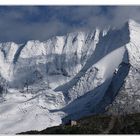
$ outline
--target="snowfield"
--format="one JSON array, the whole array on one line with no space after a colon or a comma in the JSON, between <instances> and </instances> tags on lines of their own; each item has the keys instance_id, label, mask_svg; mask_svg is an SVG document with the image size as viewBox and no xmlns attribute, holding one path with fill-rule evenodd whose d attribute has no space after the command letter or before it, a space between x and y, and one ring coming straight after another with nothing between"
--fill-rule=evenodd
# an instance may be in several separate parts
<instances>
[{"instance_id":1,"label":"snowfield","mask_svg":"<svg viewBox=\"0 0 140 140\"><path fill-rule=\"evenodd\" d=\"M90 32L78 32L70 33L64 36L57 36L43 42L31 40L24 44L17 44L13 42L4 43L0 43L0 134L14 134L31 130L41 130L64 123L70 119L76 119L93 114L104 113L124 113L139 112L140 110L140 65L140 24L130 19L124 26L119 29L109 28L110 29L101 30L97 28Z\"/></svg>"}]
</instances>

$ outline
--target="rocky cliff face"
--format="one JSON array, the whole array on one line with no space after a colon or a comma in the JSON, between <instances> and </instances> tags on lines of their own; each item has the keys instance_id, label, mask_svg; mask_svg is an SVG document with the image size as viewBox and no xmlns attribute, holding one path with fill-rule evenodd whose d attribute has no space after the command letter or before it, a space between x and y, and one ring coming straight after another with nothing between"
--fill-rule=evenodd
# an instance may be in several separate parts
<instances>
[{"instance_id":1,"label":"rocky cliff face","mask_svg":"<svg viewBox=\"0 0 140 140\"><path fill-rule=\"evenodd\" d=\"M109 113L119 114L123 114L134 113L139 112L140 108L139 102L140 98L140 94L139 90L140 84L139 85L140 71L140 62L139 64L140 58L140 44L139 46L140 40L139 41L140 35L140 25L137 23L133 21L132 20L129 24L130 36L130 41L126 46L128 52L130 69L129 70L128 74L124 80L124 84L122 86L115 99L111 105L108 110Z\"/></svg>"}]
</instances>

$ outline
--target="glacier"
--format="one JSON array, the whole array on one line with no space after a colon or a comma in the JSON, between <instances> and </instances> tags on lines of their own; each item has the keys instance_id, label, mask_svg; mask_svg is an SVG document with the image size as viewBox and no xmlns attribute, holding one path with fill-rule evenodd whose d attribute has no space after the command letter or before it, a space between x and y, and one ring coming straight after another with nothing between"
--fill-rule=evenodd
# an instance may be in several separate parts
<instances>
[{"instance_id":1,"label":"glacier","mask_svg":"<svg viewBox=\"0 0 140 140\"><path fill-rule=\"evenodd\" d=\"M48 127L59 125L66 122L71 119L78 119L85 116L102 113L113 114L139 112L140 108L139 84L140 78L140 45L140 24L132 20L128 20L122 27L118 28L111 27L107 29L101 29L97 28L90 31L85 31L69 33L63 36L57 36L45 41L41 42L38 40L31 40L26 43L21 44L17 44L13 42L0 43L0 134L14 134L31 130L42 130Z\"/></svg>"}]
</instances>

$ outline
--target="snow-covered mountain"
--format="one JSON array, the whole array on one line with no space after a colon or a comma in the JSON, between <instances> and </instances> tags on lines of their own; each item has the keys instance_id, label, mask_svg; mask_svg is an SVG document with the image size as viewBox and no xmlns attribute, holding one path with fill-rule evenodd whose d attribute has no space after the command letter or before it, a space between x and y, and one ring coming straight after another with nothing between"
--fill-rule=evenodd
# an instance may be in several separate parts
<instances>
[{"instance_id":1,"label":"snow-covered mountain","mask_svg":"<svg viewBox=\"0 0 140 140\"><path fill-rule=\"evenodd\" d=\"M0 43L0 134L11 134L32 130L41 130L53 126L58 125L70 119L76 119L93 114L104 113L123 113L140 112L140 95L139 91L140 83L139 85L140 77L140 24L130 19L124 26L119 29L114 28L110 28L102 30L98 29L94 29L91 31L70 33L64 36L57 36L44 42L36 41L29 41L24 44L17 44L13 42Z\"/></svg>"}]
</instances>

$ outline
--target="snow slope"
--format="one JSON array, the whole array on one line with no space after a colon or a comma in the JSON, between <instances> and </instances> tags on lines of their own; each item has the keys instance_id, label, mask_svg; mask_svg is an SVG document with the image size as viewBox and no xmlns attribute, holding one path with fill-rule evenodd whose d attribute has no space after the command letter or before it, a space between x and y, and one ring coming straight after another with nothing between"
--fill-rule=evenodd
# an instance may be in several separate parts
<instances>
[{"instance_id":1,"label":"snow slope","mask_svg":"<svg viewBox=\"0 0 140 140\"><path fill-rule=\"evenodd\" d=\"M78 32L70 33L64 36L57 36L44 42L36 41L29 41L24 44L16 44L12 42L0 44L0 121L0 134L13 134L30 130L40 130L63 123L70 119L77 119L92 114L104 113L108 108L108 113L117 111L122 113L131 111L135 106L139 106L140 97L139 96L140 62L139 64L140 58L139 56L140 52L139 46L140 42L139 38L140 36L140 25L133 20L129 20L124 26L119 29L110 28L103 30L95 29L90 32ZM132 99L133 94L136 93L134 98ZM127 106L128 102L127 99L129 99L129 106ZM139 111L138 107L134 111ZM136 101L136 104L131 104Z\"/></svg>"}]
</instances>

